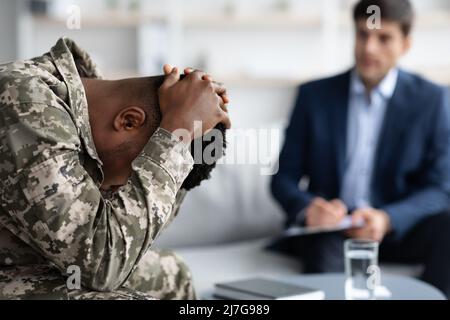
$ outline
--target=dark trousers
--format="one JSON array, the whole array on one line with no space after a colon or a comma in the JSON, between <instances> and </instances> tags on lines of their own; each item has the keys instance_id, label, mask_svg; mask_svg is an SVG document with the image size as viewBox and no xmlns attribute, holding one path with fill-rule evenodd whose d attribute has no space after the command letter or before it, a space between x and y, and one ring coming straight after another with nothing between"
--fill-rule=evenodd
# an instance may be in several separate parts
<instances>
[{"instance_id":1,"label":"dark trousers","mask_svg":"<svg viewBox=\"0 0 450 320\"><path fill-rule=\"evenodd\" d=\"M450 213L446 212L426 218L416 226L402 240L394 240L389 234L382 242L379 249L379 262L386 262L410 264L421 264L425 267L421 279L433 285L442 291L450 299ZM340 272L344 271L344 254L343 243L346 238L342 233L326 233L328 234L313 235L291 239L288 244L272 246L275 250L280 249L301 258L304 266L304 273Z\"/></svg>"}]
</instances>

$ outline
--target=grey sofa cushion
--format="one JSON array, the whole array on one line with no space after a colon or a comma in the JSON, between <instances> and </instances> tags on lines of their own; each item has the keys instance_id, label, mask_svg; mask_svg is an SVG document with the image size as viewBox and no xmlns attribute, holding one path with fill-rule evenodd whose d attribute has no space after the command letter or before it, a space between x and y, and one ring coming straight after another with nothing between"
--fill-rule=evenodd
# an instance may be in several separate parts
<instances>
[{"instance_id":1,"label":"grey sofa cushion","mask_svg":"<svg viewBox=\"0 0 450 320\"><path fill-rule=\"evenodd\" d=\"M176 248L188 246L204 246L258 238L276 235L282 230L284 219L283 214L270 195L268 186L270 177L261 175L257 165L239 165L219 164L211 175L211 179L203 182L200 186L190 191L186 196L178 215L156 241L156 246L168 248Z\"/></svg>"}]
</instances>

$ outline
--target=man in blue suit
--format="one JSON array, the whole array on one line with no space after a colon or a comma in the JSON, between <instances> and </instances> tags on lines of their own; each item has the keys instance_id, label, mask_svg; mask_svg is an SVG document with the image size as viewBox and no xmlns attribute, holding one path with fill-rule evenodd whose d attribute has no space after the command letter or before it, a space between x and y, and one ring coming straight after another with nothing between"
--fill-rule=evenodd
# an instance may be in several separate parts
<instances>
[{"instance_id":1,"label":"man in blue suit","mask_svg":"<svg viewBox=\"0 0 450 320\"><path fill-rule=\"evenodd\" d=\"M286 133L286 140L280 156L279 170L271 182L272 193L286 213L289 224L298 223L310 226L323 226L337 224L350 212L355 219L364 219L365 227L344 233L333 233L297 238L290 243L291 249L303 259L306 272L330 272L344 270L342 242L347 238L372 239L380 242L380 260L408 263L422 263L425 267L423 279L434 285L450 296L450 183L450 104L447 90L417 75L406 72L397 67L398 60L407 52L411 45L410 33L414 14L409 0L362 0L354 7L355 35L355 67L346 73L302 85ZM372 4L381 8L381 28L371 28L368 9ZM310 182L307 188L299 188L299 181L306 176Z\"/></svg>"}]
</instances>

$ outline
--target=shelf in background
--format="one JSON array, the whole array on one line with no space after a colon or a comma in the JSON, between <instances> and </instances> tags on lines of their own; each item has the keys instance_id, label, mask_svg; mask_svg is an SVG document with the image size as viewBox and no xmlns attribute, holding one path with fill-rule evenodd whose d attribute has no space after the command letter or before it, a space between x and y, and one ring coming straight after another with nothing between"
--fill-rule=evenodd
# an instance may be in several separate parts
<instances>
[{"instance_id":1,"label":"shelf in background","mask_svg":"<svg viewBox=\"0 0 450 320\"><path fill-rule=\"evenodd\" d=\"M421 13L417 14L417 21L415 25L419 28L426 27L443 27L450 28L450 12L448 11L437 11L433 12L429 12Z\"/></svg>"},{"instance_id":2,"label":"shelf in background","mask_svg":"<svg viewBox=\"0 0 450 320\"><path fill-rule=\"evenodd\" d=\"M209 16L180 16L181 24L187 27L206 27L247 28L272 27L276 28L283 27L320 27L322 21L320 16L305 16L283 15L245 16L207 15ZM112 12L97 17L87 15L82 17L81 22L82 26L91 27L137 27L146 23L168 23L168 17L161 15L156 15L133 13ZM33 15L33 20L37 23L53 25L65 26L66 22L65 18L61 17L54 17L43 15Z\"/></svg>"},{"instance_id":3,"label":"shelf in background","mask_svg":"<svg viewBox=\"0 0 450 320\"><path fill-rule=\"evenodd\" d=\"M131 13L111 12L97 17L95 16L83 15L81 21L82 28L85 27L136 27L146 23L166 23L166 18L161 15L145 15L137 13ZM62 17L54 17L43 15L33 15L34 22L41 24L48 24L46 25L65 27L66 25L66 19Z\"/></svg>"},{"instance_id":4,"label":"shelf in background","mask_svg":"<svg viewBox=\"0 0 450 320\"><path fill-rule=\"evenodd\" d=\"M269 14L249 16L244 15L230 16L220 14L218 15L211 14L206 16L200 15L196 16L190 15L180 15L181 24L189 28L245 28L296 28L320 28L325 22L323 17L319 14L304 15L284 14ZM104 13L99 16L89 15L83 15L81 22L84 27L137 27L143 24L150 23L168 23L168 17L161 14L146 14L135 12L112 12L108 13ZM440 27L450 27L450 12L446 11L435 11L422 13L418 15L416 24L419 28ZM65 26L66 22L65 18L61 17L54 17L43 15L33 15L33 20L37 23ZM338 26L346 28L351 27L353 23L348 12L338 12L336 19Z\"/></svg>"},{"instance_id":5,"label":"shelf in background","mask_svg":"<svg viewBox=\"0 0 450 320\"><path fill-rule=\"evenodd\" d=\"M187 27L195 27L199 28L203 27L232 28L286 28L315 27L319 28L321 26L322 22L320 15L311 15L305 16L285 14L275 14L271 15L245 16L227 16L223 15L199 16L189 16L183 17L183 24Z\"/></svg>"}]
</instances>

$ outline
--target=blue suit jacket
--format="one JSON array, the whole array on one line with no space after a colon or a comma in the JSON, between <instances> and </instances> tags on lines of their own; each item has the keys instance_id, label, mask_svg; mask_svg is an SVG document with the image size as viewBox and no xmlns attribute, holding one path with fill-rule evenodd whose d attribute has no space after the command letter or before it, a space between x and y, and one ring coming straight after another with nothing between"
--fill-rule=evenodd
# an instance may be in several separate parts
<instances>
[{"instance_id":1,"label":"blue suit jacket","mask_svg":"<svg viewBox=\"0 0 450 320\"><path fill-rule=\"evenodd\" d=\"M450 207L450 106L447 90L416 75L401 70L394 93L388 105L375 155L374 168L371 189L371 202L374 208L385 210L390 216L395 238L401 238L416 224L426 216L442 212ZM306 207L315 195L328 199L339 198L341 185L345 167L347 123L347 112L349 101L350 71L333 77L304 84L299 89L299 93L286 134L285 142L280 155L278 173L272 177L271 189L275 198L282 206L288 217L288 223L293 222L300 211ZM304 176L310 177L308 190L300 190L298 186L299 180Z\"/></svg>"}]
</instances>

